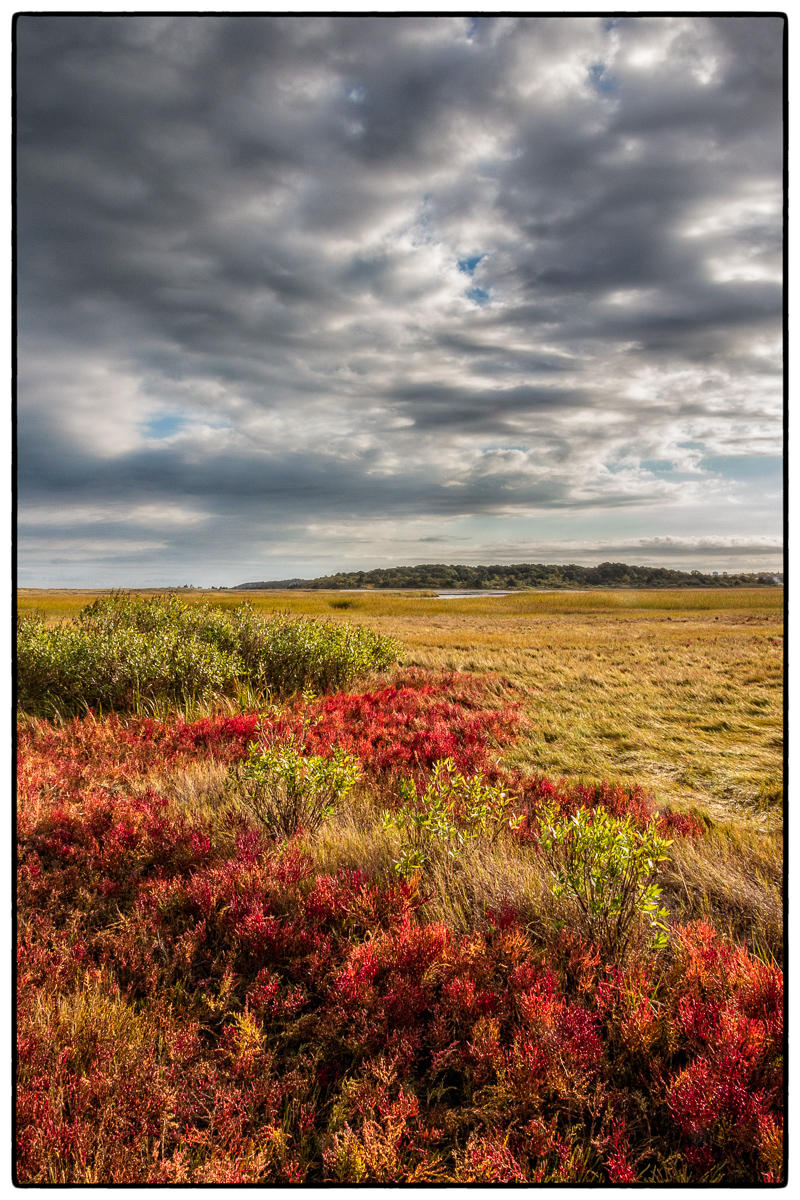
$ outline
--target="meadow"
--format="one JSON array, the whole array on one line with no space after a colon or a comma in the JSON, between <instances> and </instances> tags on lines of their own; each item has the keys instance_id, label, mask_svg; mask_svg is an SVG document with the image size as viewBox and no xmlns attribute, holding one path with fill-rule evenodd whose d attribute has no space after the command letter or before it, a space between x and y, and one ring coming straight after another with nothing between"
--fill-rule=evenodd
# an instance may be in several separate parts
<instances>
[{"instance_id":1,"label":"meadow","mask_svg":"<svg viewBox=\"0 0 800 1200\"><path fill-rule=\"evenodd\" d=\"M214 697L196 690L164 701L122 688L114 711L71 700L61 713L51 678L51 713L20 712L18 728L18 1179L20 1183L780 1182L783 1170L782 591L724 590L533 593L452 601L421 593L180 593L181 622L239 658ZM46 633L68 629L99 593L22 592L18 611L36 617L37 681L57 654L62 682L71 663ZM263 645L258 618L281 630L281 653L294 654L294 673L252 674L242 646ZM205 604L236 614L244 600L252 609L233 640Z\"/></svg>"}]
</instances>

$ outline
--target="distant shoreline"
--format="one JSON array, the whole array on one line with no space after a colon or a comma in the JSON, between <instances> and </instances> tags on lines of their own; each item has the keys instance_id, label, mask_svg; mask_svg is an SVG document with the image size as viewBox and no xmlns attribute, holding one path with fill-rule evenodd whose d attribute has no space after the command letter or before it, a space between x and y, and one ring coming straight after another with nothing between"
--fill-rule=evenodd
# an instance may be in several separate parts
<instances>
[{"instance_id":1,"label":"distant shoreline","mask_svg":"<svg viewBox=\"0 0 800 1200\"><path fill-rule=\"evenodd\" d=\"M776 587L783 587L783 573L776 571L744 572L712 572L606 562L595 565L523 563L504 565L423 564L334 573L330 575L304 579L296 577L243 583L229 590L254 591L371 591L406 591L425 590L439 592L490 594L499 592L604 590L613 589Z\"/></svg>"}]
</instances>

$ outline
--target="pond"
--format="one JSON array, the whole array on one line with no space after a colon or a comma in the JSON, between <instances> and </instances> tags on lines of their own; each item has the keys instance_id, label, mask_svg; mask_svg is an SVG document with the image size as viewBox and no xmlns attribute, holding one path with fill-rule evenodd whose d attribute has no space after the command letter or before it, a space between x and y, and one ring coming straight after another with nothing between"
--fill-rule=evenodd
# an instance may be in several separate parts
<instances>
[{"instance_id":1,"label":"pond","mask_svg":"<svg viewBox=\"0 0 800 1200\"><path fill-rule=\"evenodd\" d=\"M485 591L459 591L437 592L437 598L455 598L502 597L512 593L509 591Z\"/></svg>"}]
</instances>

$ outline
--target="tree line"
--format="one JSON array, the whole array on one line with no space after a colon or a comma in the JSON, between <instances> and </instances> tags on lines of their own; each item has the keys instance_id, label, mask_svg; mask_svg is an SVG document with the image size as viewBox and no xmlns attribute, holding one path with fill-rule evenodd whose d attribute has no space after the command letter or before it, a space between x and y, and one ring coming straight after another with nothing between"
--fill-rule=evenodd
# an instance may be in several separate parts
<instances>
[{"instance_id":1,"label":"tree line","mask_svg":"<svg viewBox=\"0 0 800 1200\"><path fill-rule=\"evenodd\" d=\"M533 564L471 566L448 564L424 564L342 572L310 579L298 578L242 583L238 589L296 589L327 590L361 588L389 589L408 588L471 590L510 590L530 588L619 587L647 588L670 587L756 587L781 585L783 576L774 572L740 573L687 571L651 566L635 566L622 563L605 562L596 566Z\"/></svg>"}]
</instances>

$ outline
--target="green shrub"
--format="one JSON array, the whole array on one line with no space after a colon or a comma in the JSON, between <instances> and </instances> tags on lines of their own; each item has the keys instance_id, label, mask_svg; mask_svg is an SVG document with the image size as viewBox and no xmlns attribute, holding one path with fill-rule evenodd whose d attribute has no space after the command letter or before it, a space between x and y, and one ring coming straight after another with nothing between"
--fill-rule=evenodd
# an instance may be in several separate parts
<instances>
[{"instance_id":1,"label":"green shrub","mask_svg":"<svg viewBox=\"0 0 800 1200\"><path fill-rule=\"evenodd\" d=\"M384 669L397 660L397 646L392 640L363 627L334 622L280 615L255 627L249 624L244 632L248 648L245 660L256 682L267 689L282 695L292 694L310 686L319 693L343 688L354 678L371 671Z\"/></svg>"},{"instance_id":2,"label":"green shrub","mask_svg":"<svg viewBox=\"0 0 800 1200\"><path fill-rule=\"evenodd\" d=\"M393 641L364 628L283 615L265 621L246 604L227 610L187 602L175 596L140 597L122 592L99 598L82 610L77 619L48 629L40 619L25 617L19 622L17 642L18 700L22 709L43 715L80 712L88 707L119 710L135 709L148 702L182 703L235 695L244 688L259 696L291 694L309 686L321 692L343 687L358 675L385 668L398 658Z\"/></svg>"},{"instance_id":3,"label":"green shrub","mask_svg":"<svg viewBox=\"0 0 800 1200\"><path fill-rule=\"evenodd\" d=\"M607 960L622 960L635 934L644 924L653 931L651 946L659 948L666 944L666 910L658 906L662 889L654 882L658 863L667 858L670 841L660 836L654 823L642 828L634 826L630 814L620 819L599 806L594 810L580 809L571 817L556 817L553 811L544 814L541 821L540 850L553 875L552 892L557 897L564 896L571 900L581 923Z\"/></svg>"},{"instance_id":4,"label":"green shrub","mask_svg":"<svg viewBox=\"0 0 800 1200\"><path fill-rule=\"evenodd\" d=\"M458 771L451 758L437 761L423 793L419 795L415 781L401 781L400 786L403 807L396 812L384 813L384 826L398 828L403 838L401 854L394 867L400 875L409 876L421 870L432 856L443 855L455 859L465 842L482 836L494 841L504 829L513 828L521 820L510 816L511 800L505 791L485 781L481 773L467 778Z\"/></svg>"},{"instance_id":5,"label":"green shrub","mask_svg":"<svg viewBox=\"0 0 800 1200\"><path fill-rule=\"evenodd\" d=\"M250 746L248 758L233 768L229 776L229 784L246 808L270 834L279 838L289 838L301 829L312 834L328 816L332 815L338 802L350 793L361 774L361 766L356 758L336 748L330 756L305 755L298 741L292 737L281 746L262 746L255 743Z\"/></svg>"}]
</instances>

